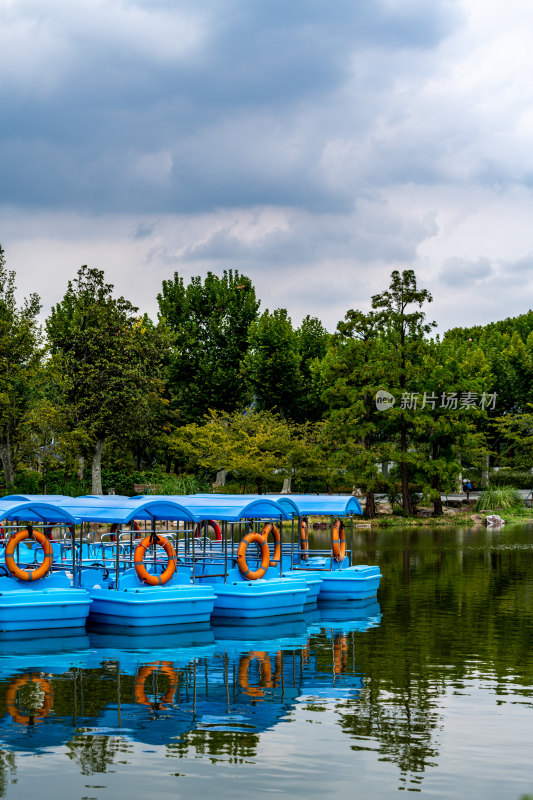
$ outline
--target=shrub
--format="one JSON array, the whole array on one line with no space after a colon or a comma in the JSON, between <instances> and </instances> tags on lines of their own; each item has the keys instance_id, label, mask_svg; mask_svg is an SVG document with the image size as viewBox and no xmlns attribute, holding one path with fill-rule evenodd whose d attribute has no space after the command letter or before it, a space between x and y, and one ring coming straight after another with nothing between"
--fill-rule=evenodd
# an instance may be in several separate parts
<instances>
[{"instance_id":1,"label":"shrub","mask_svg":"<svg viewBox=\"0 0 533 800\"><path fill-rule=\"evenodd\" d=\"M529 489L533 488L533 474L526 470L503 469L495 472L491 472L489 478L489 483L490 487L510 487L522 489Z\"/></svg>"},{"instance_id":2,"label":"shrub","mask_svg":"<svg viewBox=\"0 0 533 800\"><path fill-rule=\"evenodd\" d=\"M482 492L475 505L475 511L491 511L513 509L520 509L525 507L524 501L516 488L508 487L498 487L494 488L490 488Z\"/></svg>"}]
</instances>

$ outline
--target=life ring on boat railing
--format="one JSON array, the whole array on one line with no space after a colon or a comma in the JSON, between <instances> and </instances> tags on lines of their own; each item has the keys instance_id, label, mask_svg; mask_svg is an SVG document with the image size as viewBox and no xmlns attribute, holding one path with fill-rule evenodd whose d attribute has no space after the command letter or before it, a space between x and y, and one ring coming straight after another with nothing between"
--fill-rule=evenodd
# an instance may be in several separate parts
<instances>
[{"instance_id":1,"label":"life ring on boat railing","mask_svg":"<svg viewBox=\"0 0 533 800\"><path fill-rule=\"evenodd\" d=\"M266 539L260 534L256 532L250 532L243 537L238 546L237 555L237 564L242 575L248 580L254 580L262 578L266 573L269 567L270 561L270 551ZM261 548L261 565L257 570L253 571L249 569L246 560L246 552L248 545L253 542L259 544Z\"/></svg>"},{"instance_id":2,"label":"life ring on boat railing","mask_svg":"<svg viewBox=\"0 0 533 800\"><path fill-rule=\"evenodd\" d=\"M261 534L268 542L268 536L271 531L273 534L275 544L273 558L270 562L270 566L272 566L279 563L281 555L281 539L280 532L276 525L272 523L267 523L262 530Z\"/></svg>"},{"instance_id":3,"label":"life ring on boat railing","mask_svg":"<svg viewBox=\"0 0 533 800\"><path fill-rule=\"evenodd\" d=\"M53 694L51 684L46 680L37 676L26 674L15 680L8 687L5 698L7 711L14 721L20 724L25 725L33 724L37 720L46 716L51 710L53 703ZM33 683L38 685L44 693L44 702L42 708L30 714L21 714L17 702L17 695L19 690L29 683Z\"/></svg>"},{"instance_id":4,"label":"life ring on boat railing","mask_svg":"<svg viewBox=\"0 0 533 800\"><path fill-rule=\"evenodd\" d=\"M150 534L146 537L137 545L134 555L134 564L137 575L146 583L150 585L162 585L169 581L176 569L176 553L170 541L164 537ZM166 552L168 559L167 566L160 576L148 572L144 565L144 558L146 551L152 544L162 547Z\"/></svg>"},{"instance_id":5,"label":"life ring on boat railing","mask_svg":"<svg viewBox=\"0 0 533 800\"><path fill-rule=\"evenodd\" d=\"M164 704L172 703L174 698L178 682L178 675L169 661L161 661L140 667L135 680L134 696L137 703L150 706L155 709L159 708ZM169 683L169 688L159 701L151 702L146 693L146 679L154 673L164 674L168 677Z\"/></svg>"},{"instance_id":6,"label":"life ring on boat railing","mask_svg":"<svg viewBox=\"0 0 533 800\"><path fill-rule=\"evenodd\" d=\"M274 675L272 677L272 668L270 658L266 652L258 651L251 651L246 655L241 657L238 670L238 679L239 685L245 694L255 698L262 698L264 695L262 688L273 688L278 685L280 680L283 666L282 652L280 651L276 654L275 669ZM259 686L250 686L248 677L250 664L254 660L259 661L260 669L260 677Z\"/></svg>"},{"instance_id":7,"label":"life ring on boat railing","mask_svg":"<svg viewBox=\"0 0 533 800\"><path fill-rule=\"evenodd\" d=\"M9 541L5 548L5 562L7 567L13 576L22 581L35 581L44 577L49 571L51 567L53 559L53 550L51 544L44 534L34 530L30 535L29 529L17 532ZM23 541L29 538L31 536L42 546L44 553L43 563L37 569L28 571L20 569L15 561L14 553L18 545Z\"/></svg>"},{"instance_id":8,"label":"life ring on boat railing","mask_svg":"<svg viewBox=\"0 0 533 800\"><path fill-rule=\"evenodd\" d=\"M332 548L334 557L337 562L341 562L344 560L346 552L345 535L345 530L343 522L338 518L333 525L332 530Z\"/></svg>"},{"instance_id":9,"label":"life ring on boat railing","mask_svg":"<svg viewBox=\"0 0 533 800\"><path fill-rule=\"evenodd\" d=\"M222 535L221 528L215 520L205 520L197 524L194 530L194 534L196 538L200 538L202 534L202 530L207 526L205 525L212 527L215 532L215 541L222 541Z\"/></svg>"},{"instance_id":10,"label":"life ring on boat railing","mask_svg":"<svg viewBox=\"0 0 533 800\"><path fill-rule=\"evenodd\" d=\"M109 540L113 542L116 541L116 534L118 530L118 523L113 523L110 528L110 533L111 535ZM137 532L141 532L141 527L137 521L133 521L129 523L131 530ZM134 538L139 538L138 536Z\"/></svg>"},{"instance_id":11,"label":"life ring on boat railing","mask_svg":"<svg viewBox=\"0 0 533 800\"><path fill-rule=\"evenodd\" d=\"M334 643L334 674L340 674L345 671L347 663L348 651L348 643L345 635L340 635L335 638Z\"/></svg>"},{"instance_id":12,"label":"life ring on boat railing","mask_svg":"<svg viewBox=\"0 0 533 800\"><path fill-rule=\"evenodd\" d=\"M308 526L306 521L302 519L300 526L300 551L306 551L301 553L301 561L308 561L309 557L308 550L309 552L309 539Z\"/></svg>"}]
</instances>

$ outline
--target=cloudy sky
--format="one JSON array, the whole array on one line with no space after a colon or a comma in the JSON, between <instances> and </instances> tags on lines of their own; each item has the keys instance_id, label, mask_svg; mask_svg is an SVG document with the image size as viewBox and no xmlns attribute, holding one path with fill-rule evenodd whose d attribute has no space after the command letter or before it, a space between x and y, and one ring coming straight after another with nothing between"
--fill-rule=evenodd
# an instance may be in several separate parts
<instances>
[{"instance_id":1,"label":"cloudy sky","mask_svg":"<svg viewBox=\"0 0 533 800\"><path fill-rule=\"evenodd\" d=\"M308 313L320 317L331 331L348 307L368 308L371 295L387 287L392 268L413 268L435 298L429 312L442 328L480 323L525 312L533 305L533 4L526 0L249 0L0 0L0 239L21 292L39 291L46 311L62 297L67 281L83 263L102 268L118 291L155 316L161 281L177 271L186 278L232 266L253 279L265 309L286 306L296 324Z\"/></svg>"}]
</instances>

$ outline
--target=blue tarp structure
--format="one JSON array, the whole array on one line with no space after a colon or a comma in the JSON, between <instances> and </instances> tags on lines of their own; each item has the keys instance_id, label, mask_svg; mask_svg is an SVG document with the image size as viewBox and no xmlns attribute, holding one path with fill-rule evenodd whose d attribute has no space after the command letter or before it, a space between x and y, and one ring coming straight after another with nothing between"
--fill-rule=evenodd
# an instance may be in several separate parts
<instances>
[{"instance_id":1,"label":"blue tarp structure","mask_svg":"<svg viewBox=\"0 0 533 800\"><path fill-rule=\"evenodd\" d=\"M305 516L309 515L318 516L345 516L353 514L362 515L362 509L360 503L354 496L340 495L316 495L312 494L306 495L300 494L286 495L268 495L288 510L296 506L298 510L298 516Z\"/></svg>"},{"instance_id":2,"label":"blue tarp structure","mask_svg":"<svg viewBox=\"0 0 533 800\"><path fill-rule=\"evenodd\" d=\"M26 521L38 524L43 523L72 524L77 524L78 520L64 507L51 502L44 501L40 498L38 499L29 501L11 500L0 499L0 520L6 520L15 522L20 521Z\"/></svg>"}]
</instances>

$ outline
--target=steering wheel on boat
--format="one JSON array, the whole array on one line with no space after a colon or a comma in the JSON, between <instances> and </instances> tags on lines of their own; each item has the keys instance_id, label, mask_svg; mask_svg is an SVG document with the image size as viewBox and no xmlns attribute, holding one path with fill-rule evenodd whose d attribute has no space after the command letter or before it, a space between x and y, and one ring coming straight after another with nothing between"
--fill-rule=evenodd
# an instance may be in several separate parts
<instances>
[{"instance_id":1,"label":"steering wheel on boat","mask_svg":"<svg viewBox=\"0 0 533 800\"><path fill-rule=\"evenodd\" d=\"M0 571L0 576L4 576L8 577L11 575L10 574L6 566L2 565L0 565L0 567L1 573Z\"/></svg>"}]
</instances>

